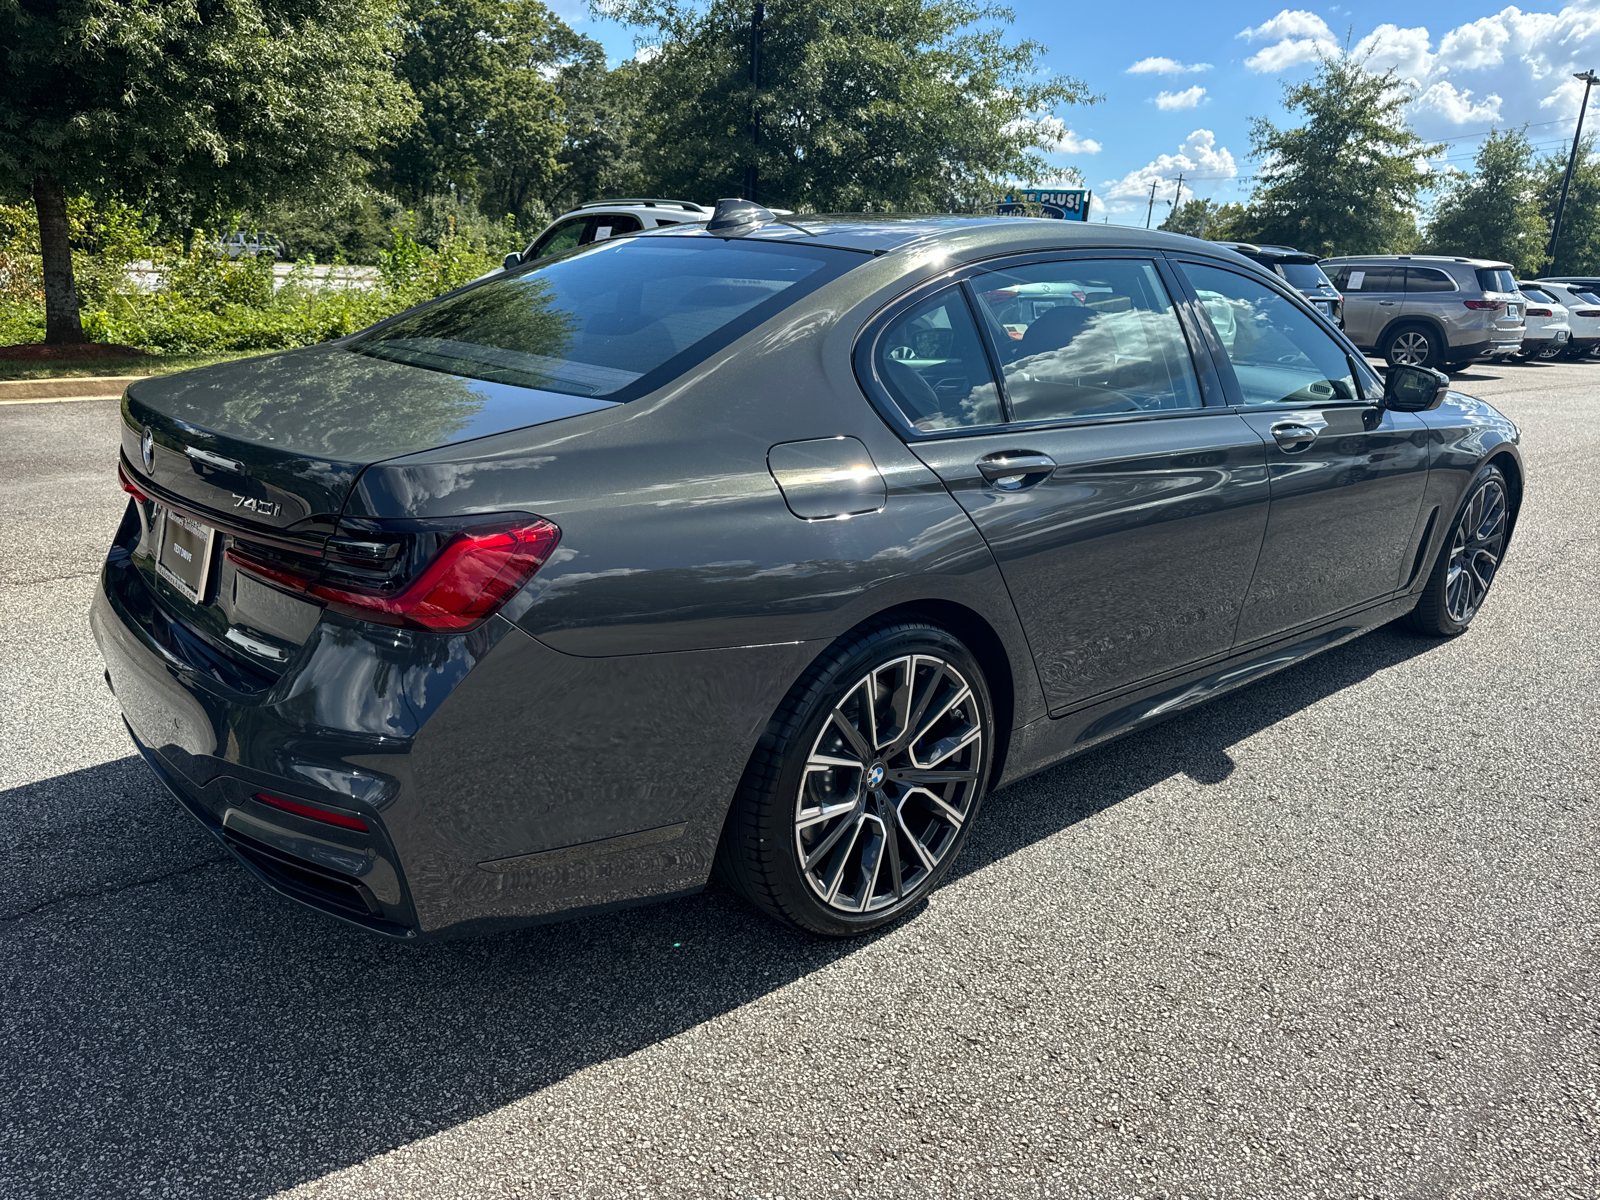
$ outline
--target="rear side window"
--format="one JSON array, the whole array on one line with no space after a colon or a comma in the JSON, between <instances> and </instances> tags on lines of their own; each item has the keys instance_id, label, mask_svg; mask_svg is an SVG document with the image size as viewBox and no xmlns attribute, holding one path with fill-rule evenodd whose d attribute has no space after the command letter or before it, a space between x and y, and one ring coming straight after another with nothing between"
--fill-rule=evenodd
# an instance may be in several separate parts
<instances>
[{"instance_id":1,"label":"rear side window","mask_svg":"<svg viewBox=\"0 0 1600 1200\"><path fill-rule=\"evenodd\" d=\"M595 219L592 235L586 241L599 241L640 230L642 226L638 219L628 214L599 215Z\"/></svg>"},{"instance_id":2,"label":"rear side window","mask_svg":"<svg viewBox=\"0 0 1600 1200\"><path fill-rule=\"evenodd\" d=\"M1071 260L1035 264L977 275L970 281L981 313L996 345L1013 420L1023 422L1118 413L1199 408L1201 401L1188 346L1168 295L1152 262L1135 260Z\"/></svg>"},{"instance_id":3,"label":"rear side window","mask_svg":"<svg viewBox=\"0 0 1600 1200\"><path fill-rule=\"evenodd\" d=\"M930 433L997 424L1002 420L998 394L983 343L961 287L952 286L917 305L890 325L876 343L873 362L876 373L908 423L921 432Z\"/></svg>"},{"instance_id":4,"label":"rear side window","mask_svg":"<svg viewBox=\"0 0 1600 1200\"><path fill-rule=\"evenodd\" d=\"M1478 268L1476 274L1478 285L1486 292L1496 292L1511 293L1517 290L1512 273L1507 269Z\"/></svg>"},{"instance_id":5,"label":"rear side window","mask_svg":"<svg viewBox=\"0 0 1600 1200\"><path fill-rule=\"evenodd\" d=\"M350 347L357 352L453 374L576 395L628 401L653 389L865 259L851 252L796 244L733 242L704 236L603 241L582 252L476 285L375 330Z\"/></svg>"},{"instance_id":6,"label":"rear side window","mask_svg":"<svg viewBox=\"0 0 1600 1200\"><path fill-rule=\"evenodd\" d=\"M1407 279L1406 289L1408 293L1427 292L1447 292L1456 290L1455 283L1448 274L1441 270L1433 268L1410 267L1406 269Z\"/></svg>"}]
</instances>

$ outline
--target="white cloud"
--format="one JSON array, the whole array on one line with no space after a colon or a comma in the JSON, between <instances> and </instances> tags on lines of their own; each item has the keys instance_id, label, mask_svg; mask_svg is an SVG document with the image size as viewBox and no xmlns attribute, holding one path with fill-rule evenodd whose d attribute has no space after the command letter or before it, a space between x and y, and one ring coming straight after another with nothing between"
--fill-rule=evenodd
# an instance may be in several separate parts
<instances>
[{"instance_id":1,"label":"white cloud","mask_svg":"<svg viewBox=\"0 0 1600 1200\"><path fill-rule=\"evenodd\" d=\"M1157 201L1172 199L1176 179L1180 173L1186 177L1185 192L1189 191L1188 180L1214 184L1237 175L1235 159L1226 148L1217 146L1215 134L1211 130L1199 129L1192 132L1180 145L1176 154L1164 154L1142 168L1130 172L1119 180L1105 182L1099 198L1110 212L1131 212L1137 210L1141 201L1148 203L1152 182L1157 183Z\"/></svg>"},{"instance_id":2,"label":"white cloud","mask_svg":"<svg viewBox=\"0 0 1600 1200\"><path fill-rule=\"evenodd\" d=\"M1212 64L1206 63L1185 64L1171 58L1158 56L1145 58L1136 62L1127 69L1127 73L1136 74L1181 74L1202 72L1212 69Z\"/></svg>"},{"instance_id":3,"label":"white cloud","mask_svg":"<svg viewBox=\"0 0 1600 1200\"><path fill-rule=\"evenodd\" d=\"M662 48L658 45L647 45L639 48L634 57L635 61L641 64L647 64L660 55Z\"/></svg>"},{"instance_id":4,"label":"white cloud","mask_svg":"<svg viewBox=\"0 0 1600 1200\"><path fill-rule=\"evenodd\" d=\"M1250 41L1268 41L1273 42L1247 59L1245 65L1256 73L1275 73L1325 55L1336 55L1340 52L1339 44L1322 18L1306 10L1285 10L1261 25L1241 31L1238 36Z\"/></svg>"},{"instance_id":5,"label":"white cloud","mask_svg":"<svg viewBox=\"0 0 1600 1200\"><path fill-rule=\"evenodd\" d=\"M1165 111L1195 108L1206 94L1206 88L1197 85L1176 93L1162 90L1154 100L1158 108Z\"/></svg>"},{"instance_id":6,"label":"white cloud","mask_svg":"<svg viewBox=\"0 0 1600 1200\"><path fill-rule=\"evenodd\" d=\"M1583 87L1569 77L1575 71L1600 66L1600 1L1577 0L1556 12L1527 12L1515 7L1459 25L1434 38L1427 28L1380 24L1351 48L1351 55L1364 59L1369 70L1380 73L1390 68L1415 87L1412 114L1424 136L1467 124L1530 122L1537 130L1529 135L1538 141L1551 118L1575 118ZM1283 10L1268 21L1239 33L1247 41L1269 43L1245 61L1257 73L1282 71L1315 59L1319 53L1338 57L1343 50L1321 17L1306 10Z\"/></svg>"},{"instance_id":7,"label":"white cloud","mask_svg":"<svg viewBox=\"0 0 1600 1200\"><path fill-rule=\"evenodd\" d=\"M1011 133L1030 126L1037 130L1041 138L1040 147L1048 153L1059 153L1089 155L1099 153L1102 148L1101 144L1093 139L1081 136L1067 126L1060 118L1048 114L1037 118L1021 118L1008 124L1004 132Z\"/></svg>"},{"instance_id":8,"label":"white cloud","mask_svg":"<svg viewBox=\"0 0 1600 1200\"><path fill-rule=\"evenodd\" d=\"M1434 113L1454 125L1498 122L1501 118L1502 97L1492 92L1476 102L1470 89L1458 89L1450 82L1442 80L1433 84L1415 98L1412 107L1415 114Z\"/></svg>"}]
</instances>

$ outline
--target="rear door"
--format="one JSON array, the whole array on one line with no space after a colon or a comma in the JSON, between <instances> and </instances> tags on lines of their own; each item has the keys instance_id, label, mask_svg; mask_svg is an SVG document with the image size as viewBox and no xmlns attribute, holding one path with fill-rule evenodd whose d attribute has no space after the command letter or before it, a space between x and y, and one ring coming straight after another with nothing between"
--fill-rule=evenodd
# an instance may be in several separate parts
<instances>
[{"instance_id":1,"label":"rear door","mask_svg":"<svg viewBox=\"0 0 1600 1200\"><path fill-rule=\"evenodd\" d=\"M1202 384L1161 264L1149 258L1062 255L983 271L892 313L871 347L871 369L903 414L912 449L937 473L983 533L997 558L1026 631L1053 712L1058 713L1228 651L1266 522L1267 496L1264 446L1240 415L1204 406ZM1207 360L1205 376L1221 399Z\"/></svg>"},{"instance_id":2,"label":"rear door","mask_svg":"<svg viewBox=\"0 0 1600 1200\"><path fill-rule=\"evenodd\" d=\"M1344 297L1345 333L1359 346L1371 349L1382 331L1400 312L1405 300L1404 268L1389 264L1347 264L1340 267L1334 282Z\"/></svg>"},{"instance_id":3,"label":"rear door","mask_svg":"<svg viewBox=\"0 0 1600 1200\"><path fill-rule=\"evenodd\" d=\"M1262 437L1270 470L1271 514L1236 636L1241 645L1271 638L1392 594L1402 585L1414 558L1428 464L1428 431L1419 416L1385 410L1364 397L1374 381L1325 327L1296 301L1262 281L1214 264L1184 259L1178 268L1196 292L1225 296L1232 311L1233 337L1216 336L1224 387L1244 420Z\"/></svg>"}]
</instances>

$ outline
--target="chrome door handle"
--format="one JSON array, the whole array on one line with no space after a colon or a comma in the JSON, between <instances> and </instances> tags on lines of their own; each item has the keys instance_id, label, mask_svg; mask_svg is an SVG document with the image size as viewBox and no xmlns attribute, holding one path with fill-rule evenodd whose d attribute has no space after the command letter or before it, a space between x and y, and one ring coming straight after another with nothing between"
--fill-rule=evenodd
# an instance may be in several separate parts
<instances>
[{"instance_id":1,"label":"chrome door handle","mask_svg":"<svg viewBox=\"0 0 1600 1200\"><path fill-rule=\"evenodd\" d=\"M1038 482L1052 474L1057 466L1053 459L1043 454L1025 451L1008 451L991 454L979 459L976 464L978 471L986 481L1008 490L1016 490L1026 482Z\"/></svg>"},{"instance_id":2,"label":"chrome door handle","mask_svg":"<svg viewBox=\"0 0 1600 1200\"><path fill-rule=\"evenodd\" d=\"M1272 425L1271 434L1284 452L1297 452L1307 448L1319 437L1320 430L1299 422L1286 422Z\"/></svg>"},{"instance_id":3,"label":"chrome door handle","mask_svg":"<svg viewBox=\"0 0 1600 1200\"><path fill-rule=\"evenodd\" d=\"M1389 301L1379 301L1379 306L1393 306L1397 302Z\"/></svg>"}]
</instances>

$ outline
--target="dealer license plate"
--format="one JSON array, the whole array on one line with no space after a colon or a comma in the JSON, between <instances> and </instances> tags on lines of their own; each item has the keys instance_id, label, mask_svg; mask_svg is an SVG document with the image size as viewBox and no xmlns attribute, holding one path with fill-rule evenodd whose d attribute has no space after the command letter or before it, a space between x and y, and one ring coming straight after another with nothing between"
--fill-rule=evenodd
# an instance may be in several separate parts
<instances>
[{"instance_id":1,"label":"dealer license plate","mask_svg":"<svg viewBox=\"0 0 1600 1200\"><path fill-rule=\"evenodd\" d=\"M1564 330L1557 330L1555 333L1555 340L1559 343L1565 342L1568 340L1570 331Z\"/></svg>"},{"instance_id":2,"label":"dealer license plate","mask_svg":"<svg viewBox=\"0 0 1600 1200\"><path fill-rule=\"evenodd\" d=\"M210 577L216 532L214 528L163 508L159 510L157 527L162 531L157 561L157 570L195 603L203 603Z\"/></svg>"}]
</instances>

